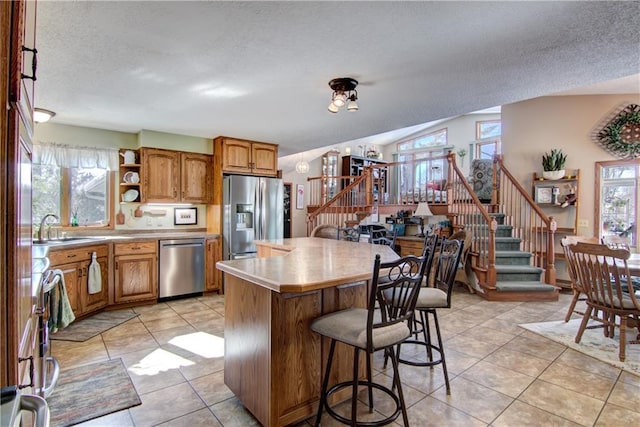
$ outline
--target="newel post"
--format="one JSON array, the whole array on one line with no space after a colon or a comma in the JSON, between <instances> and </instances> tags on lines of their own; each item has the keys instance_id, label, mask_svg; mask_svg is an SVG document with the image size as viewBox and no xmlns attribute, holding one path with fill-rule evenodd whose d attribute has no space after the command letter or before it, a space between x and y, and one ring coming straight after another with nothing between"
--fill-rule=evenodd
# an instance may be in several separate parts
<instances>
[{"instance_id":1,"label":"newel post","mask_svg":"<svg viewBox=\"0 0 640 427\"><path fill-rule=\"evenodd\" d=\"M547 246L546 250L548 255L546 260L547 262L545 273L545 283L555 285L556 283L555 253L555 235L557 228L557 223L553 217L550 217L550 224L548 233L547 238Z\"/></svg>"},{"instance_id":2,"label":"newel post","mask_svg":"<svg viewBox=\"0 0 640 427\"><path fill-rule=\"evenodd\" d=\"M488 259L488 263L486 283L489 287L495 288L497 282L496 261L496 254L495 250L496 234L498 228L498 224L496 219L492 217L490 224L489 231Z\"/></svg>"},{"instance_id":3,"label":"newel post","mask_svg":"<svg viewBox=\"0 0 640 427\"><path fill-rule=\"evenodd\" d=\"M364 167L363 173L365 176L364 181L365 179L365 203L368 207L373 205L373 185L371 177L372 177L371 171L371 167Z\"/></svg>"}]
</instances>

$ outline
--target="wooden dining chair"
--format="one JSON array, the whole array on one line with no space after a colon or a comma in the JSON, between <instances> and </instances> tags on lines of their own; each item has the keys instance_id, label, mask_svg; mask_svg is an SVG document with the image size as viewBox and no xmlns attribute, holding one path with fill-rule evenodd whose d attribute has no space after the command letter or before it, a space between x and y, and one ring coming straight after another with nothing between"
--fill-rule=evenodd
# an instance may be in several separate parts
<instances>
[{"instance_id":1,"label":"wooden dining chair","mask_svg":"<svg viewBox=\"0 0 640 427\"><path fill-rule=\"evenodd\" d=\"M640 326L637 322L640 317L640 303L636 297L632 285L626 278L630 277L627 261L631 253L624 249L613 249L604 245L579 242L574 245L569 245L569 250L575 262L577 277L583 292L587 297L587 306L579 329L574 342L579 343L593 311L598 310L604 312L601 320L609 330L608 338L613 338L613 332L617 326L620 332L619 349L619 360L624 362L625 358L627 319L631 316L635 318L639 332ZM634 340L629 341L630 344L640 344L639 336ZM615 323L618 318L620 323Z\"/></svg>"},{"instance_id":2,"label":"wooden dining chair","mask_svg":"<svg viewBox=\"0 0 640 427\"><path fill-rule=\"evenodd\" d=\"M623 249L630 250L630 242L629 238L623 236L615 235L606 235L601 238L602 244L606 245L611 248L616 249Z\"/></svg>"},{"instance_id":3,"label":"wooden dining chair","mask_svg":"<svg viewBox=\"0 0 640 427\"><path fill-rule=\"evenodd\" d=\"M586 296L583 295L582 288L579 283L577 276L576 268L572 253L569 250L569 246L580 242L597 244L599 240L595 237L571 236L566 236L561 239L561 244L564 254L572 291L573 297L565 316L565 322L568 322L574 312L582 316L584 312L575 310L578 301L586 301Z\"/></svg>"}]
</instances>

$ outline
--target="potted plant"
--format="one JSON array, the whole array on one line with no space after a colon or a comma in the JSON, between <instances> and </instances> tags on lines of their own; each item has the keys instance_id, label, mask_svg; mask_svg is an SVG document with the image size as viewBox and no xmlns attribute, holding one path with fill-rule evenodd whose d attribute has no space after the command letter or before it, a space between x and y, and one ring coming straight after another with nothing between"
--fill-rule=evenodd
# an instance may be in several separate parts
<instances>
[{"instance_id":1,"label":"potted plant","mask_svg":"<svg viewBox=\"0 0 640 427\"><path fill-rule=\"evenodd\" d=\"M562 149L552 149L550 153L549 152L545 153L542 157L543 172L542 176L546 179L560 179L565 176L565 172L564 168L566 161L567 156L563 154Z\"/></svg>"}]
</instances>

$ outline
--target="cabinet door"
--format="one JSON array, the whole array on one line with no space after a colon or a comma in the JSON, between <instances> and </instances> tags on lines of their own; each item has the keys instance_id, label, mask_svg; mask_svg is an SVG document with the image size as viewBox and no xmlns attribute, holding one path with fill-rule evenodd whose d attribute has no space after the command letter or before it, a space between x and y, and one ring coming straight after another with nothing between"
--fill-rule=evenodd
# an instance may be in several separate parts
<instances>
[{"instance_id":1,"label":"cabinet door","mask_svg":"<svg viewBox=\"0 0 640 427\"><path fill-rule=\"evenodd\" d=\"M82 315L79 293L79 288L82 276L81 267L82 269L82 263L76 262L72 263L51 267L52 270L60 270L63 274L67 295L72 309L75 315L78 316Z\"/></svg>"},{"instance_id":2,"label":"cabinet door","mask_svg":"<svg viewBox=\"0 0 640 427\"><path fill-rule=\"evenodd\" d=\"M252 143L252 172L259 175L277 176L277 145L258 143Z\"/></svg>"},{"instance_id":3,"label":"cabinet door","mask_svg":"<svg viewBox=\"0 0 640 427\"><path fill-rule=\"evenodd\" d=\"M252 143L245 141L226 138L223 142L222 147L222 166L223 172L236 173L251 173Z\"/></svg>"},{"instance_id":4,"label":"cabinet door","mask_svg":"<svg viewBox=\"0 0 640 427\"><path fill-rule=\"evenodd\" d=\"M221 290L221 272L215 266L216 262L221 259L220 252L220 238L215 238L213 239L207 239L206 244L206 261L205 265L206 283L205 285L206 291L217 291Z\"/></svg>"},{"instance_id":5,"label":"cabinet door","mask_svg":"<svg viewBox=\"0 0 640 427\"><path fill-rule=\"evenodd\" d=\"M115 258L115 295L114 299L116 303L120 303L134 301L156 299L158 287L157 280L157 263L155 254L140 254L136 255L119 256Z\"/></svg>"},{"instance_id":6,"label":"cabinet door","mask_svg":"<svg viewBox=\"0 0 640 427\"><path fill-rule=\"evenodd\" d=\"M190 153L181 153L181 199L183 202L202 203L211 203L213 191L212 190L212 156L204 154Z\"/></svg>"},{"instance_id":7,"label":"cabinet door","mask_svg":"<svg viewBox=\"0 0 640 427\"><path fill-rule=\"evenodd\" d=\"M142 191L142 202L172 202L179 201L179 197L178 190L180 183L179 169L180 165L180 153L175 151L143 148L142 151L142 166L143 170Z\"/></svg>"},{"instance_id":8,"label":"cabinet door","mask_svg":"<svg viewBox=\"0 0 640 427\"><path fill-rule=\"evenodd\" d=\"M88 282L90 261L88 261L81 263L81 268L82 274L80 282L80 298L82 314L98 310L104 307L108 304L108 257L100 257L96 259L100 266L102 288L100 292L93 294L89 294L88 287Z\"/></svg>"}]
</instances>

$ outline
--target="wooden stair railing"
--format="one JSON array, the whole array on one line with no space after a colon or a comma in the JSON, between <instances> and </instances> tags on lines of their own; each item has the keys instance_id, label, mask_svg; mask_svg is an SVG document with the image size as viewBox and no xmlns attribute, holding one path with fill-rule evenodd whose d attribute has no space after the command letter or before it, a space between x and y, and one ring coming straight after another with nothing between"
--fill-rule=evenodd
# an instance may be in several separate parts
<instances>
[{"instance_id":1,"label":"wooden stair railing","mask_svg":"<svg viewBox=\"0 0 640 427\"><path fill-rule=\"evenodd\" d=\"M315 227L322 224L332 224L343 228L349 222L359 223L357 217L362 211L369 213L371 205L366 203L367 185L370 185L370 169L365 169L362 175L357 177L348 177L350 182L341 180L347 184L338 194L318 207L307 213L307 237ZM314 177L307 180L312 181ZM311 184L310 188L315 188Z\"/></svg>"},{"instance_id":2,"label":"wooden stair railing","mask_svg":"<svg viewBox=\"0 0 640 427\"><path fill-rule=\"evenodd\" d=\"M549 217L537 206L532 197L514 177L504 164L502 156L497 156L494 160L494 177L498 177L496 185L497 191L500 196L497 206L498 210L505 214L505 224L513 226L513 237L521 238L521 250L532 254L532 265L544 268L544 283L551 284L556 284L555 251L555 235L557 224L553 217Z\"/></svg>"}]
</instances>

